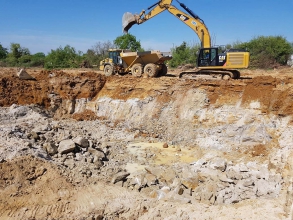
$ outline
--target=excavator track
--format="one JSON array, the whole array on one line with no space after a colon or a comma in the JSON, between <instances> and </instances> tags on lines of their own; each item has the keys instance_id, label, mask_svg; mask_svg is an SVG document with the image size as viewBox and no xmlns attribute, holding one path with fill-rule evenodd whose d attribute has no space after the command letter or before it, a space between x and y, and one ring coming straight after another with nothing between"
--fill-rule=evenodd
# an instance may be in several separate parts
<instances>
[{"instance_id":1,"label":"excavator track","mask_svg":"<svg viewBox=\"0 0 293 220\"><path fill-rule=\"evenodd\" d=\"M205 79L220 80L224 80L239 79L240 77L240 72L237 70L195 70L193 71L186 71L182 72L179 74L179 78L190 79Z\"/></svg>"}]
</instances>

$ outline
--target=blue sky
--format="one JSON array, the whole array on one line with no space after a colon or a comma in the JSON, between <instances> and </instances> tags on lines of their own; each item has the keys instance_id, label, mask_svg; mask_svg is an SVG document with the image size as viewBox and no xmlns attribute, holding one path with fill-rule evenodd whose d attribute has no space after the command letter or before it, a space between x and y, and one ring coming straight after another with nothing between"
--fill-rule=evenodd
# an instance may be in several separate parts
<instances>
[{"instance_id":1,"label":"blue sky","mask_svg":"<svg viewBox=\"0 0 293 220\"><path fill-rule=\"evenodd\" d=\"M84 52L91 48L98 42L112 41L122 34L122 17L125 12L137 13L157 2L158 0L69 0L0 0L0 44L9 49L10 43L20 43L21 46L29 49L31 53L43 52L47 54L51 49L55 49L61 46L69 45ZM222 45L239 41L244 42L261 35L272 36L280 35L286 38L289 42L293 42L293 0L180 0L186 5L206 23L211 35L213 44ZM168 51L174 46L178 46L184 41L190 44L199 43L197 35L188 27L166 11L143 24L133 26L129 31L140 41L143 48L147 50L151 49L155 50ZM174 0L172 4L181 9L178 3Z\"/></svg>"}]
</instances>

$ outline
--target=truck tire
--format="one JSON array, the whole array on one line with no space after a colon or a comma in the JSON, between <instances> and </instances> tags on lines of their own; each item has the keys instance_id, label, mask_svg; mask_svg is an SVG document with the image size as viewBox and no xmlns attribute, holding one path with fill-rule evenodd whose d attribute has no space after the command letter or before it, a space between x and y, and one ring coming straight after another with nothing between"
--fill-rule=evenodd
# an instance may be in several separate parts
<instances>
[{"instance_id":1,"label":"truck tire","mask_svg":"<svg viewBox=\"0 0 293 220\"><path fill-rule=\"evenodd\" d=\"M148 74L149 77L156 77L158 74L158 69L156 65L152 63L147 64L144 68L144 73Z\"/></svg>"},{"instance_id":2,"label":"truck tire","mask_svg":"<svg viewBox=\"0 0 293 220\"><path fill-rule=\"evenodd\" d=\"M106 65L104 68L104 72L105 76L109 76L113 75L113 66L109 65Z\"/></svg>"},{"instance_id":3,"label":"truck tire","mask_svg":"<svg viewBox=\"0 0 293 220\"><path fill-rule=\"evenodd\" d=\"M167 66L165 65L167 64L163 64L162 63L161 68L159 72L159 76L165 76L167 74L168 70Z\"/></svg>"},{"instance_id":4,"label":"truck tire","mask_svg":"<svg viewBox=\"0 0 293 220\"><path fill-rule=\"evenodd\" d=\"M131 69L131 72L133 76L140 77L142 76L143 72L143 68L142 64L137 63L136 65L135 63Z\"/></svg>"}]
</instances>

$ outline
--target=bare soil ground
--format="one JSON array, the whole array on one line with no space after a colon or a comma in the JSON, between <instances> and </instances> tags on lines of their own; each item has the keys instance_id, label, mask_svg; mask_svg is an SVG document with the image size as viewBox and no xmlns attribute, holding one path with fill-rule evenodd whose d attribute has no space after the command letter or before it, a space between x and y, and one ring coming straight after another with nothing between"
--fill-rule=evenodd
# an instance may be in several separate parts
<instances>
[{"instance_id":1,"label":"bare soil ground","mask_svg":"<svg viewBox=\"0 0 293 220\"><path fill-rule=\"evenodd\" d=\"M34 68L25 70L36 80L22 80L17 77L15 68L0 68L0 219L292 219L293 181L293 128L292 124L293 106L293 68L283 68L272 70L242 70L240 79L227 81L203 79L179 79L180 70L171 70L167 76L156 78L136 78L130 75L105 77L102 72L88 69L50 71ZM62 146L64 140L74 142L71 150L68 143L65 151ZM86 140L86 145L77 140L79 138Z\"/></svg>"}]
</instances>

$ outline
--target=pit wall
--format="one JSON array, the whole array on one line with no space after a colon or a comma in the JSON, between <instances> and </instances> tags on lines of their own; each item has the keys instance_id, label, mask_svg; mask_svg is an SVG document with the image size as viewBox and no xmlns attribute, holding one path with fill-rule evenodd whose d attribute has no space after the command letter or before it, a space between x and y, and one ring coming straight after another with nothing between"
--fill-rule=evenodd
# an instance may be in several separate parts
<instances>
[{"instance_id":1,"label":"pit wall","mask_svg":"<svg viewBox=\"0 0 293 220\"><path fill-rule=\"evenodd\" d=\"M287 94L283 91L278 91L273 83L263 82L263 85L224 85L228 89L221 92L215 85L199 86L192 86L184 90L171 85L169 89L159 89L155 92L150 93L145 92L143 97L136 97L130 94L127 98L116 98L102 89L99 95L93 99L79 99L72 101L62 101L63 111L73 114L81 113L87 110L92 111L98 118L119 124L127 130L135 131L139 134L143 134L151 141L161 141L184 147L198 147L206 151L212 150L222 152L216 156L223 158L236 167L243 163L246 167L253 163L254 168L264 167L270 178L260 178L267 182L267 191L261 193L260 188L254 187L254 191L246 198L254 198L254 196L278 196L283 192L286 199L287 214L289 213L292 202L292 181L293 171L289 161L293 161L292 154L293 145L292 138L293 131L291 119L291 115L287 114L292 107L285 102L281 103L282 96ZM243 193L234 198L223 198L224 203L232 203L242 197ZM248 172L252 179L259 179L252 169L244 172ZM129 89L130 93L136 93L135 89ZM111 88L114 94L115 88Z\"/></svg>"},{"instance_id":2,"label":"pit wall","mask_svg":"<svg viewBox=\"0 0 293 220\"><path fill-rule=\"evenodd\" d=\"M87 109L93 111L99 118L103 118L112 121L123 122L125 127L132 130L139 130L150 135L166 141L188 145L197 145L206 149L216 149L224 151L231 151L245 146L264 145L270 145L276 148L284 148L293 149L292 136L292 127L290 124L291 116L279 117L273 114L269 114L263 113L260 102L256 101L252 101L246 108L242 106L241 99L233 105L219 105L210 104L208 94L202 89L191 89L184 93L178 92L173 93L169 101L162 103L159 97L149 97L142 99L137 98L125 100L114 99L107 97L101 97L94 101L90 101L85 99L76 100L74 105L70 100L66 102L67 112L74 113L80 113Z\"/></svg>"}]
</instances>

